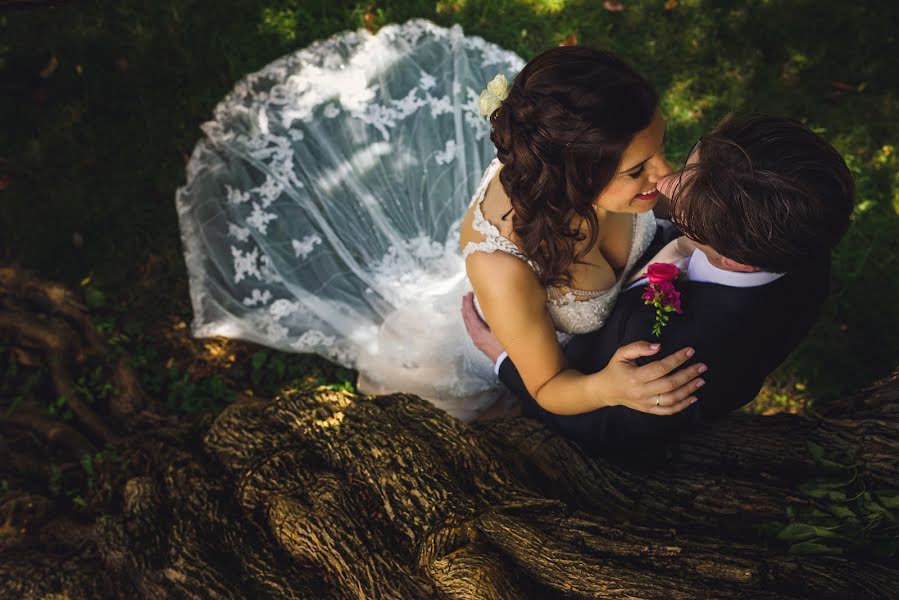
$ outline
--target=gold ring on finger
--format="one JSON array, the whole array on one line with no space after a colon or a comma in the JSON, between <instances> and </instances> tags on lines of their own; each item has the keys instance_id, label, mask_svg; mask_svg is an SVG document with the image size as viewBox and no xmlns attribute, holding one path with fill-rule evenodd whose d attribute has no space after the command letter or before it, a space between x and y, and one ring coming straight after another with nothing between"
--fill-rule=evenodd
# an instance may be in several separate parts
<instances>
[{"instance_id":1,"label":"gold ring on finger","mask_svg":"<svg viewBox=\"0 0 899 600\"><path fill-rule=\"evenodd\" d=\"M655 404L657 407L660 406L660 402L661 396L659 393L656 398Z\"/></svg>"}]
</instances>

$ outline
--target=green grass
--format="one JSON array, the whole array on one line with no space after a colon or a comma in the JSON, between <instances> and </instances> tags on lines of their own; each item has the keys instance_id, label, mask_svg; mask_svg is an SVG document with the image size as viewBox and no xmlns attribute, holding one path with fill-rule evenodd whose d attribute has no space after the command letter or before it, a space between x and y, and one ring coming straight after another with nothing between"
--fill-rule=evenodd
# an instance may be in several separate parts
<instances>
[{"instance_id":1,"label":"green grass","mask_svg":"<svg viewBox=\"0 0 899 600\"><path fill-rule=\"evenodd\" d=\"M373 11L375 25L423 16L445 26L458 21L467 33L480 35L528 58L576 33L580 44L606 47L624 55L659 87L669 121L670 158L681 161L697 136L730 111L760 111L798 117L830 140L846 157L857 179L859 204L853 228L834 256L834 292L814 332L772 379L772 387L827 402L886 373L899 362L899 285L895 276L899 246L899 84L895 68L897 5L891 2L872 3L791 1L710 2L686 0L669 12L661 0L630 2L622 13L608 13L599 1L515 1L411 0L371 2L303 0L257 1L163 0L152 3L125 2L63 3L56 7L0 13L0 174L11 177L0 197L0 261L14 262L75 287L87 276L110 304L148 329L191 316L173 197L184 178L184 164L214 106L239 78L284 54L337 31L362 27L366 12ZM54 57L59 64L51 74L40 75Z\"/></svg>"}]
</instances>

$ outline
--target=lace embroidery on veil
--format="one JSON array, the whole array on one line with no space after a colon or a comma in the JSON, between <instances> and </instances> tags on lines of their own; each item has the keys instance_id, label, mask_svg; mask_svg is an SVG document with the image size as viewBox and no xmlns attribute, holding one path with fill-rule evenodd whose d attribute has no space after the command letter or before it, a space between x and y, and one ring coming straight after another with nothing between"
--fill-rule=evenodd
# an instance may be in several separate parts
<instances>
[{"instance_id":1,"label":"lace embroidery on veil","mask_svg":"<svg viewBox=\"0 0 899 600\"><path fill-rule=\"evenodd\" d=\"M459 298L468 288L458 247L459 222L481 175L496 151L489 139L489 123L478 114L477 97L485 82L499 71L512 78L525 64L518 55L475 36L466 36L458 24L446 29L422 18L385 26L374 35L363 29L342 32L281 58L242 79L214 109L214 118L200 127L206 136L197 143L186 169L187 181L175 195L194 313L191 330L196 337L223 336L248 340L286 351L315 352L353 368L387 369L401 389L436 400L456 415L470 415L497 380L470 351L458 313ZM426 375L434 380L415 383Z\"/></svg>"}]
</instances>

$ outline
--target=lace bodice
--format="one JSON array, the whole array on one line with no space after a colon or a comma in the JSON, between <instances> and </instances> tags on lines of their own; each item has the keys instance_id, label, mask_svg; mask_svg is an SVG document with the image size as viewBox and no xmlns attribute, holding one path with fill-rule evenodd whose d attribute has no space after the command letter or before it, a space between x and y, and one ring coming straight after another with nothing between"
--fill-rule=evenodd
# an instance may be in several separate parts
<instances>
[{"instance_id":1,"label":"lace bodice","mask_svg":"<svg viewBox=\"0 0 899 600\"><path fill-rule=\"evenodd\" d=\"M596 330L603 326L614 305L626 274L649 245L655 232L656 222L652 211L636 214L633 224L632 241L628 260L621 276L611 288L599 291L588 290L547 288L547 307L556 329L566 334L581 334ZM535 263L526 257L513 242L500 234L499 230L483 216L481 206L489 183L502 164L495 157L486 170L470 205L473 210L472 227L486 238L481 242L470 242L463 248L463 257L467 258L472 252L489 252L502 251L520 258L537 271Z\"/></svg>"}]
</instances>

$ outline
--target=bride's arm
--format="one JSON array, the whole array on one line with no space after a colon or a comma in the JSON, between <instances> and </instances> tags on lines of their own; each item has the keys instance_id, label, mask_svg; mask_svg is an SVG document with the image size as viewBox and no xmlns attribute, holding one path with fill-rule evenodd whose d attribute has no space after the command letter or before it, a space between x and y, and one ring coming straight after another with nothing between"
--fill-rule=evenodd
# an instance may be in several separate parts
<instances>
[{"instance_id":1,"label":"bride's arm","mask_svg":"<svg viewBox=\"0 0 899 600\"><path fill-rule=\"evenodd\" d=\"M466 262L469 277L488 324L516 367L528 392L547 411L561 415L581 414L607 406L623 404L635 409L656 414L672 414L690 405L692 398L690 394L697 389L697 373L694 367L682 369L672 375L667 375L690 358L689 348L641 368L634 362L640 357L654 354L659 349L642 342L620 348L608 367L597 373L586 375L568 367L556 337L552 321L547 311L545 291L528 265L513 256L499 252L491 254L472 254ZM651 399L660 393L664 399L662 406L656 406Z\"/></svg>"},{"instance_id":2,"label":"bride's arm","mask_svg":"<svg viewBox=\"0 0 899 600\"><path fill-rule=\"evenodd\" d=\"M468 257L466 265L469 278L486 320L495 336L518 367L527 390L536 400L540 388L566 370L566 360L557 339L552 321L546 310L546 292L529 266L521 260L506 253L498 252L489 254L476 253ZM563 402L559 399L557 409L564 411L566 407L577 409L572 414L592 409L587 406L573 407L571 402Z\"/></svg>"}]
</instances>

